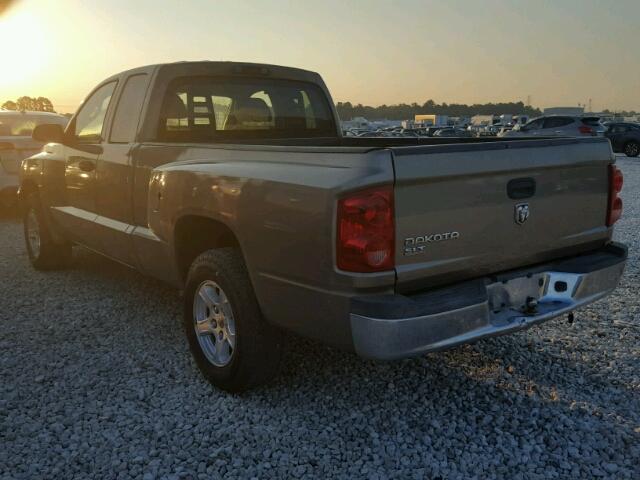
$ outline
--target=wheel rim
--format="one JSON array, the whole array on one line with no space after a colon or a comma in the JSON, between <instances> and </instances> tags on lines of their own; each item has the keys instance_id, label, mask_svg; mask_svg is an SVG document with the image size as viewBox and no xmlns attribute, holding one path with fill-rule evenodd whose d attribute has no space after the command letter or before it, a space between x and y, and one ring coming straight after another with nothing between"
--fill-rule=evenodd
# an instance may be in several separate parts
<instances>
[{"instance_id":1,"label":"wheel rim","mask_svg":"<svg viewBox=\"0 0 640 480\"><path fill-rule=\"evenodd\" d=\"M194 329L200 346L208 361L214 365L220 367L228 365L232 360L236 344L236 333L235 322L231 306L225 293L216 282L208 280L201 283L195 292L193 308Z\"/></svg>"},{"instance_id":2,"label":"wheel rim","mask_svg":"<svg viewBox=\"0 0 640 480\"><path fill-rule=\"evenodd\" d=\"M629 156L634 156L638 155L640 147L637 143L632 143L627 145L626 150L626 154Z\"/></svg>"},{"instance_id":3,"label":"wheel rim","mask_svg":"<svg viewBox=\"0 0 640 480\"><path fill-rule=\"evenodd\" d=\"M26 225L27 227L26 237L31 254L36 258L40 256L41 241L39 223L34 211L32 210L28 213Z\"/></svg>"}]
</instances>

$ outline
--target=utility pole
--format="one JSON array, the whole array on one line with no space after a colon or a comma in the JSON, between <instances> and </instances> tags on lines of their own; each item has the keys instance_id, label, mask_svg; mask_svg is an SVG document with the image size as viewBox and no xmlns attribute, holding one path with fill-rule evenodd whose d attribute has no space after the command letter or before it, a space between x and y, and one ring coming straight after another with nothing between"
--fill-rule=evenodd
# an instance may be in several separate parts
<instances>
[{"instance_id":1,"label":"utility pole","mask_svg":"<svg viewBox=\"0 0 640 480\"><path fill-rule=\"evenodd\" d=\"M592 110L593 112L592 107L592 100L593 99L589 98L588 102L589 108L588 106L588 110L591 114Z\"/></svg>"}]
</instances>

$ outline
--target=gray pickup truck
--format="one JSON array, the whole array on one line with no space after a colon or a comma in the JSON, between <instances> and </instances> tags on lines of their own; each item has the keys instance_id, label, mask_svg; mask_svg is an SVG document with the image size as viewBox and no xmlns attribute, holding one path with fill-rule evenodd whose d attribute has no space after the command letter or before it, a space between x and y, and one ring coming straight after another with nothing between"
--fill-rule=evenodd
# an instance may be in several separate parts
<instances>
[{"instance_id":1,"label":"gray pickup truck","mask_svg":"<svg viewBox=\"0 0 640 480\"><path fill-rule=\"evenodd\" d=\"M376 359L394 359L421 354L529 327L601 298L615 289L626 263L626 247L612 242L612 229L622 210L622 177L606 138L505 139L487 138L343 138L331 97L318 73L278 66L223 62L184 62L143 67L121 73L102 82L87 98L64 131L59 125L36 126L33 138L47 142L42 152L22 162L20 196L23 202L26 245L32 265L40 270L68 266L73 244L82 245L184 290L184 325L191 351L201 371L217 387L236 392L268 380L279 367L283 328Z\"/></svg>"}]
</instances>

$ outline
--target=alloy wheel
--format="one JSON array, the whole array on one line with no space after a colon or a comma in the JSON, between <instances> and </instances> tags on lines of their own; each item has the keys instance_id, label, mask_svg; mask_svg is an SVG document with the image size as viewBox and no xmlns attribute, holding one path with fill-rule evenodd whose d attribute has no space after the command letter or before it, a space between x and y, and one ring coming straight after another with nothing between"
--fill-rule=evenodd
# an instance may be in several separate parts
<instances>
[{"instance_id":1,"label":"alloy wheel","mask_svg":"<svg viewBox=\"0 0 640 480\"><path fill-rule=\"evenodd\" d=\"M193 307L193 324L198 342L207 359L215 366L224 367L230 363L236 348L236 333L235 322L231 306L225 293L215 281L207 280L200 284L195 293Z\"/></svg>"}]
</instances>

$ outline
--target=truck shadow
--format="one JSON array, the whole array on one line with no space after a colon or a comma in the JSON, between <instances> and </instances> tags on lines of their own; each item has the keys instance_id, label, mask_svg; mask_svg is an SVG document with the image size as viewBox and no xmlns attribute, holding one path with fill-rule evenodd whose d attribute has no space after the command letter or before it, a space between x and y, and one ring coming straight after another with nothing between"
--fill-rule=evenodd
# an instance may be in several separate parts
<instances>
[{"instance_id":1,"label":"truck shadow","mask_svg":"<svg viewBox=\"0 0 640 480\"><path fill-rule=\"evenodd\" d=\"M576 344L583 344L593 340L579 327L566 325L564 319L557 319L527 331L508 336L485 340L448 351L400 361L386 362L367 361L351 353L342 351L286 333L286 346L281 374L274 384L259 389L256 394L270 394L276 391L303 388L312 385L315 391L334 396L341 392L349 391L352 399L357 399L362 383L372 387L384 397L384 391L394 395L403 387L425 385L422 395L431 396L436 392L460 387L471 382L486 389L519 390L529 398L542 402L559 400L565 392L571 392L575 400L581 397L580 391L610 389L620 395L631 393L626 385L620 383L618 377L608 375L604 365L596 358L578 362L571 356ZM73 272L82 276L83 285L100 285L100 290L112 292L111 298L102 299L105 308L118 305L118 309L126 311L126 305L133 307L142 300L153 305L154 314L143 318L129 319L140 323L131 327L147 331L161 329L165 336L166 348L184 353L186 362L194 365L187 350L181 323L182 303L176 290L85 249L77 249ZM601 402L595 406L599 408L607 412L611 405ZM148 322L161 322L160 328ZM368 402L377 401L367 397L362 400ZM554 331L551 339L545 334Z\"/></svg>"}]
</instances>

